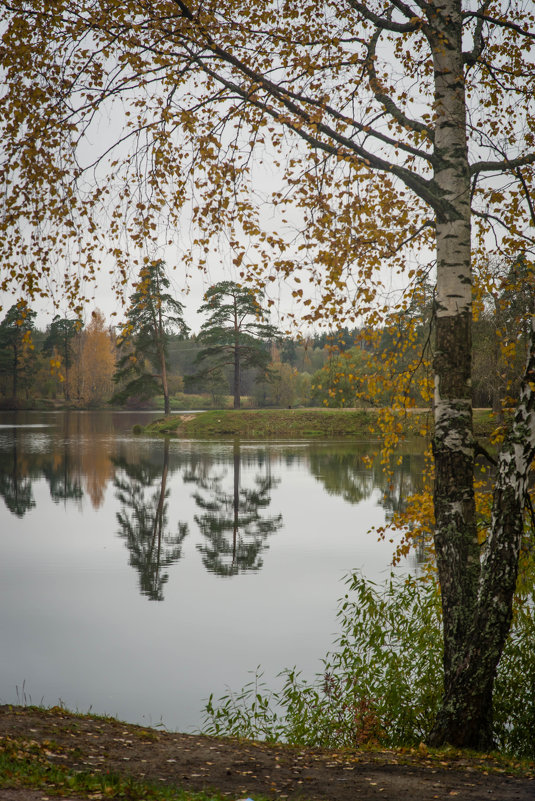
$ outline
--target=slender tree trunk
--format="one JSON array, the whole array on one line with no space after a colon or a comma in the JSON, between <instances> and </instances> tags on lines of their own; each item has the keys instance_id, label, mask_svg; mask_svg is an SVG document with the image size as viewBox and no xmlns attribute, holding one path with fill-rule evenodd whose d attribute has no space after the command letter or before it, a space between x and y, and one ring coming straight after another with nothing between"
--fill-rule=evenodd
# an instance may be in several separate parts
<instances>
[{"instance_id":1,"label":"slender tree trunk","mask_svg":"<svg viewBox=\"0 0 535 801\"><path fill-rule=\"evenodd\" d=\"M233 567L235 565L237 552L237 544L239 529L239 501L240 479L240 467L241 463L240 456L240 449L239 445L235 440L233 451L234 482L233 487L233 540L232 563Z\"/></svg>"},{"instance_id":2,"label":"slender tree trunk","mask_svg":"<svg viewBox=\"0 0 535 801\"><path fill-rule=\"evenodd\" d=\"M493 340L492 353L494 372L492 386L492 412L496 415L498 423L502 424L504 419L503 415L502 400L503 392L501 375L504 369L504 365L502 363L502 359L498 331L501 327L501 313L499 300L495 298L494 305L494 311L495 325L493 331Z\"/></svg>"},{"instance_id":3,"label":"slender tree trunk","mask_svg":"<svg viewBox=\"0 0 535 801\"><path fill-rule=\"evenodd\" d=\"M535 422L533 390L535 378L535 335L532 330L528 361L514 423L500 454L494 493L491 525L482 560L477 539L473 484L474 456L471 393L471 282L469 173L465 135L466 125L461 38L461 0L440 0L439 19L442 36L434 44L436 134L435 143L435 181L445 201L445 212L437 214L437 287L434 414L435 502L435 545L442 599L444 635L444 696L429 742L436 746L447 742L457 746L488 750L492 744L492 692L497 667L510 627L529 469L535 453Z\"/></svg>"},{"instance_id":4,"label":"slender tree trunk","mask_svg":"<svg viewBox=\"0 0 535 801\"><path fill-rule=\"evenodd\" d=\"M18 394L18 380L19 358L18 347L16 341L13 346L13 363L12 384L12 388L13 398L16 399Z\"/></svg>"},{"instance_id":5,"label":"slender tree trunk","mask_svg":"<svg viewBox=\"0 0 535 801\"><path fill-rule=\"evenodd\" d=\"M64 397L66 401L70 401L70 379L69 368L66 360L65 365L65 374L64 393Z\"/></svg>"},{"instance_id":6,"label":"slender tree trunk","mask_svg":"<svg viewBox=\"0 0 535 801\"><path fill-rule=\"evenodd\" d=\"M234 408L239 409L241 405L240 384L241 383L240 376L240 360L239 345L236 345L234 349Z\"/></svg>"},{"instance_id":7,"label":"slender tree trunk","mask_svg":"<svg viewBox=\"0 0 535 801\"><path fill-rule=\"evenodd\" d=\"M473 486L474 454L471 389L472 304L471 293L470 190L466 134L466 120L461 39L460 0L442 0L440 23L443 35L434 48L436 125L435 144L435 181L445 201L445 211L437 213L437 266L434 420L435 424L433 445L435 464L434 504L435 510L435 545L442 600L444 635L444 696L457 709L456 720L462 719L474 703L479 708L480 701L469 697L454 681L465 654L465 645L474 620L480 569ZM458 743L458 733L445 726L433 732L432 740ZM485 740L489 735L488 720L479 716L477 727L485 731ZM488 702L488 687L482 686L480 691Z\"/></svg>"},{"instance_id":8,"label":"slender tree trunk","mask_svg":"<svg viewBox=\"0 0 535 801\"><path fill-rule=\"evenodd\" d=\"M166 367L165 354L161 352L161 371L162 387L164 399L164 411L165 415L170 415L170 404L168 384L167 377L167 372Z\"/></svg>"},{"instance_id":9,"label":"slender tree trunk","mask_svg":"<svg viewBox=\"0 0 535 801\"><path fill-rule=\"evenodd\" d=\"M236 299L234 299L234 388L234 408L239 409L241 405L240 388L241 381L240 370L240 354L239 331L238 315Z\"/></svg>"},{"instance_id":10,"label":"slender tree trunk","mask_svg":"<svg viewBox=\"0 0 535 801\"><path fill-rule=\"evenodd\" d=\"M166 355L165 351L164 340L165 334L161 317L161 310L159 310L159 317L156 331L158 352L160 363L160 370L162 389L164 400L164 415L170 415L170 405L168 384L167 375Z\"/></svg>"}]
</instances>

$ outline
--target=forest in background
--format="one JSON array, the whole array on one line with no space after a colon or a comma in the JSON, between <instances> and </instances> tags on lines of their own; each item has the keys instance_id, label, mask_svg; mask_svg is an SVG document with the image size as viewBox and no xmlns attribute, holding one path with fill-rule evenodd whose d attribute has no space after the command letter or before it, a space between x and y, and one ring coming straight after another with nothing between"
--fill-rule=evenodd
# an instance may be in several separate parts
<instances>
[{"instance_id":1,"label":"forest in background","mask_svg":"<svg viewBox=\"0 0 535 801\"><path fill-rule=\"evenodd\" d=\"M429 358L428 347L434 300L430 285L422 284L420 295L387 326L375 330L345 327L293 337L270 326L258 329L256 338L242 333L243 341L255 348L256 360L244 363L239 372L239 390L243 405L250 408L327 407L344 408L395 404L397 380L401 383L410 405L427 407L430 402ZM36 314L24 300L13 305L0 321L0 407L5 409L61 407L98 408L111 404L130 409L163 408L160 367L150 359L151 348L159 334L149 326L142 336L140 319L133 317L136 334L128 334L128 320L140 299L133 293L127 313L127 322L119 326L110 325L100 310L94 309L88 322L57 315L44 330L33 325ZM518 328L518 319L533 306L531 282L524 282L522 292L518 288L528 267L520 258L495 284L495 291L482 295L475 309L473 332L473 402L476 407L490 407L500 415L517 389L525 360L528 331ZM171 410L231 407L235 364L216 360L218 350L224 350L225 328L212 325L209 303L200 308L210 316L199 332L193 333L185 326L178 332L170 325L162 325L161 336ZM148 306L162 304L163 287L148 292L145 285L140 294L143 313ZM129 395L124 363L136 362L136 374L144 378ZM231 282L222 282L214 287L237 289L255 304L252 291ZM169 302L178 306L182 315L183 305L170 297ZM163 265L157 261L151 269L157 273ZM253 319L256 306L246 310ZM206 329L211 337L207 349ZM144 355L135 357L136 348Z\"/></svg>"}]
</instances>

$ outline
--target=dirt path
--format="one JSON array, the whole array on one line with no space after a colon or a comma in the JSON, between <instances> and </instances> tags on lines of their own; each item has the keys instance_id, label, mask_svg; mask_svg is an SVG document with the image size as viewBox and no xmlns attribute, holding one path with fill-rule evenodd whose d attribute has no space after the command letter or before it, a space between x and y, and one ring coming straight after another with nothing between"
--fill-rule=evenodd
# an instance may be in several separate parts
<instances>
[{"instance_id":1,"label":"dirt path","mask_svg":"<svg viewBox=\"0 0 535 801\"><path fill-rule=\"evenodd\" d=\"M352 801L381 799L385 801L427 801L456 798L469 801L496 799L500 801L533 801L535 797L535 779L505 775L505 770L492 760L428 754L425 749L404 753L397 751L359 751L339 753L225 740L200 736L170 733L124 724L117 721L72 715L58 708L46 711L28 708L0 706L0 747L15 738L29 749L39 747L49 761L58 763L74 770L115 773L191 790L214 789L234 800L259 795L280 799L308 799L312 801ZM47 796L44 792L7 788L0 790L0 801L39 801Z\"/></svg>"}]
</instances>

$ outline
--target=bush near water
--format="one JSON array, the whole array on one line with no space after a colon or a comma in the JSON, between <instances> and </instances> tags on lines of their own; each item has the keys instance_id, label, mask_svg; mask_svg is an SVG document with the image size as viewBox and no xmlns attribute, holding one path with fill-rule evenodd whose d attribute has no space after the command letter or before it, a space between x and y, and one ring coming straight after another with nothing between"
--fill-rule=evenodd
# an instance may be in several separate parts
<instances>
[{"instance_id":1,"label":"bush near water","mask_svg":"<svg viewBox=\"0 0 535 801\"><path fill-rule=\"evenodd\" d=\"M291 744L332 749L379 745L388 747L417 745L426 740L439 707L442 691L442 640L440 598L435 580L427 578L409 578L392 574L383 587L355 572L346 577L347 591L339 604L338 616L340 631L333 650L322 660L323 668L313 681L306 681L296 668L286 668L279 676L281 683L278 689L268 688L259 667L250 683L236 693L232 691L215 701L212 695L206 705L203 731L209 734L287 742ZM499 665L494 694L494 736L497 749L521 757L535 759L535 605L532 590L529 597L518 598L511 633Z\"/></svg>"}]
</instances>

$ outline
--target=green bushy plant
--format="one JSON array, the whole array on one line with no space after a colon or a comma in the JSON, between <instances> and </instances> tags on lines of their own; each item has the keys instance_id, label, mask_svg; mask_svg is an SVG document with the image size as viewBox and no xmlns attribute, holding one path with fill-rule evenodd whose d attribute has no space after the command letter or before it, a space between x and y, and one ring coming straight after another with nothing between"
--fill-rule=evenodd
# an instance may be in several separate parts
<instances>
[{"instance_id":1,"label":"green bushy plant","mask_svg":"<svg viewBox=\"0 0 535 801\"><path fill-rule=\"evenodd\" d=\"M518 600L515 606L513 623L510 635L499 664L494 691L494 735L497 747L520 757L535 758L535 604L532 590L530 595Z\"/></svg>"},{"instance_id":2,"label":"green bushy plant","mask_svg":"<svg viewBox=\"0 0 535 801\"><path fill-rule=\"evenodd\" d=\"M330 748L351 747L374 744L386 746L415 745L426 739L439 706L443 678L440 598L434 581L391 575L383 588L353 572L347 579L347 591L339 606L340 634L331 653L323 660L323 670L312 682L306 681L296 669L286 669L280 674L281 686L276 690L266 687L261 669L256 670L253 680L237 693L229 692L216 703L211 696L206 706L203 730L207 733ZM535 609L531 599L518 602L512 633L500 664L495 693L495 736L498 747L521 756L534 757L535 750Z\"/></svg>"}]
</instances>

